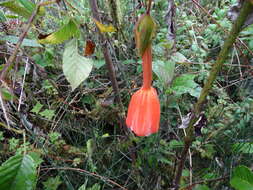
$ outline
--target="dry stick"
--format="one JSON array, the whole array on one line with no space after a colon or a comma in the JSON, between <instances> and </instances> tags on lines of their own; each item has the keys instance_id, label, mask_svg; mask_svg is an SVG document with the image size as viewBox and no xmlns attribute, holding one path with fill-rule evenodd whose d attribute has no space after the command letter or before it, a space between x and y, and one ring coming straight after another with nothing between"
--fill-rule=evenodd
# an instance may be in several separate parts
<instances>
[{"instance_id":1,"label":"dry stick","mask_svg":"<svg viewBox=\"0 0 253 190\"><path fill-rule=\"evenodd\" d=\"M26 37L27 33L31 26L38 12L40 5L37 5L30 18L29 19L27 24L23 32L20 36L18 41L15 47L14 51L7 61L7 62L2 71L1 70L0 79L2 83L2 79L3 81L6 75L8 70L11 66L15 60L19 50L25 37Z\"/></svg>"},{"instance_id":2,"label":"dry stick","mask_svg":"<svg viewBox=\"0 0 253 190\"><path fill-rule=\"evenodd\" d=\"M78 168L62 167L58 167L60 168L49 168L41 169L41 171L46 170L70 170L79 172L83 173L96 177L100 179L108 182L124 190L128 190L127 189L114 181L105 177L104 177L92 172L90 172L86 170Z\"/></svg>"},{"instance_id":3,"label":"dry stick","mask_svg":"<svg viewBox=\"0 0 253 190\"><path fill-rule=\"evenodd\" d=\"M115 70L111 56L108 46L106 37L101 33L100 32L100 36L102 43L103 41L102 47L104 56L108 71L109 71L109 75L112 85L114 91L116 96L116 99L120 107L121 114L125 113L124 112L124 108L121 99L118 84L116 77ZM98 10L97 1L98 0L89 0L89 2L91 9L93 17L100 22L102 22L101 21Z\"/></svg>"},{"instance_id":4,"label":"dry stick","mask_svg":"<svg viewBox=\"0 0 253 190\"><path fill-rule=\"evenodd\" d=\"M244 2L244 3L239 15L234 24L229 35L224 44L219 54L215 64L213 66L206 83L205 84L202 90L199 98L196 104L195 104L187 130L187 135L184 139L184 146L183 150L181 154L181 159L178 166L176 174L174 180L174 186L175 190L179 190L179 185L188 151L194 139L194 125L197 120L200 113L203 108L207 96L212 87L212 85L215 80L218 73L221 69L228 55L230 49L233 45L243 26L245 21L246 21L247 17L251 12L253 7L249 0L248 0Z\"/></svg>"}]
</instances>

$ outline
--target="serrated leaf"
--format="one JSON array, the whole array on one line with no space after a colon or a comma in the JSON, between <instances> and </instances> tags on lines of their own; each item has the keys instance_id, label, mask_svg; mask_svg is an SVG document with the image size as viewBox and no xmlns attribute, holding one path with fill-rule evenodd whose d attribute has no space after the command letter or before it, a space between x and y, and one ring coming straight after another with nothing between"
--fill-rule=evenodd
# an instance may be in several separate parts
<instances>
[{"instance_id":1,"label":"serrated leaf","mask_svg":"<svg viewBox=\"0 0 253 190\"><path fill-rule=\"evenodd\" d=\"M76 23L76 22L71 19L70 19L68 23L62 27L57 31L50 34L43 38L38 40L39 43L44 44L59 44L71 38L71 37L75 37L79 36L80 32L78 27Z\"/></svg>"},{"instance_id":2,"label":"serrated leaf","mask_svg":"<svg viewBox=\"0 0 253 190\"><path fill-rule=\"evenodd\" d=\"M253 173L250 169L245 166L239 166L235 168L233 172L233 176L231 180L230 181L231 186L235 188L237 190L253 190Z\"/></svg>"},{"instance_id":3,"label":"serrated leaf","mask_svg":"<svg viewBox=\"0 0 253 190\"><path fill-rule=\"evenodd\" d=\"M25 38L22 43L22 46L35 47L41 47L43 46L39 44L39 42L38 44L36 40L27 39ZM7 41L11 43L16 44L18 42L19 38L20 37L9 35L8 36L4 36L2 39L2 40Z\"/></svg>"},{"instance_id":4,"label":"serrated leaf","mask_svg":"<svg viewBox=\"0 0 253 190\"><path fill-rule=\"evenodd\" d=\"M0 2L0 6L4 7L17 14L26 18L29 18L31 16L31 12L27 10L27 9L22 6L17 2L15 0L12 0L8 1Z\"/></svg>"},{"instance_id":5,"label":"serrated leaf","mask_svg":"<svg viewBox=\"0 0 253 190\"><path fill-rule=\"evenodd\" d=\"M37 102L35 106L32 108L31 112L38 114L42 108L44 106L38 102Z\"/></svg>"},{"instance_id":6,"label":"serrated leaf","mask_svg":"<svg viewBox=\"0 0 253 190\"><path fill-rule=\"evenodd\" d=\"M0 189L17 190L30 190L34 189L36 182L36 165L33 160L31 156L27 155L23 156L24 155L16 155L6 160L8 161L4 162L0 168Z\"/></svg>"},{"instance_id":7,"label":"serrated leaf","mask_svg":"<svg viewBox=\"0 0 253 190\"><path fill-rule=\"evenodd\" d=\"M44 190L57 190L60 184L62 184L62 182L60 178L60 176L55 176L57 177L50 177L46 180L48 181L43 182Z\"/></svg>"},{"instance_id":8,"label":"serrated leaf","mask_svg":"<svg viewBox=\"0 0 253 190\"><path fill-rule=\"evenodd\" d=\"M93 19L98 28L99 28L100 32L104 33L107 32L116 32L116 28L111 24L109 25L105 25L99 22L98 20L94 19Z\"/></svg>"},{"instance_id":9,"label":"serrated leaf","mask_svg":"<svg viewBox=\"0 0 253 190\"><path fill-rule=\"evenodd\" d=\"M45 111L39 113L41 116L47 118L49 120L51 120L53 118L55 114L55 110L51 110L48 109L44 110Z\"/></svg>"},{"instance_id":10,"label":"serrated leaf","mask_svg":"<svg viewBox=\"0 0 253 190\"><path fill-rule=\"evenodd\" d=\"M63 70L64 74L71 85L72 89L73 90L79 86L89 75L92 69L92 67L93 63L91 59L81 56L78 53L77 44L77 40L75 39L73 39L66 44L63 56Z\"/></svg>"},{"instance_id":11,"label":"serrated leaf","mask_svg":"<svg viewBox=\"0 0 253 190\"><path fill-rule=\"evenodd\" d=\"M176 62L170 61L164 61L156 60L155 62L154 60L153 66L153 70L155 73L164 84L167 85L171 83L169 82L171 82L174 75L175 63Z\"/></svg>"},{"instance_id":12,"label":"serrated leaf","mask_svg":"<svg viewBox=\"0 0 253 190\"><path fill-rule=\"evenodd\" d=\"M188 93L193 96L198 98L200 94L201 90L201 88L196 82L195 84L194 78L197 76L193 74L183 74L175 79L172 83L171 89L173 90L176 95L181 95L185 93Z\"/></svg>"}]
</instances>

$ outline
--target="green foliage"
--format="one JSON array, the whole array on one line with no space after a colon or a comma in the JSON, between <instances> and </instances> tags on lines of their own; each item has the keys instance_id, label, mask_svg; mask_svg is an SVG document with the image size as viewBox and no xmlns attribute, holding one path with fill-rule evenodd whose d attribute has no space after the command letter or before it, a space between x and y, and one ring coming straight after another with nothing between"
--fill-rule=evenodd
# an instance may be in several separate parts
<instances>
[{"instance_id":1,"label":"green foliage","mask_svg":"<svg viewBox=\"0 0 253 190\"><path fill-rule=\"evenodd\" d=\"M252 154L253 152L253 143L235 143L233 146L233 150L236 152L248 154Z\"/></svg>"},{"instance_id":2,"label":"green foliage","mask_svg":"<svg viewBox=\"0 0 253 190\"><path fill-rule=\"evenodd\" d=\"M62 43L67 40L71 38L72 37L77 37L81 34L80 33L77 23L72 19L70 19L67 24L66 24L59 29L59 30L48 35L44 38L38 40L39 43L44 44L58 44Z\"/></svg>"},{"instance_id":3,"label":"green foliage","mask_svg":"<svg viewBox=\"0 0 253 190\"><path fill-rule=\"evenodd\" d=\"M38 114L41 110L43 106L43 105L39 103L41 102L37 102L35 106L32 108L31 112Z\"/></svg>"},{"instance_id":4,"label":"green foliage","mask_svg":"<svg viewBox=\"0 0 253 190\"><path fill-rule=\"evenodd\" d=\"M197 185L197 186L192 189L195 190L210 190L210 188L208 186L204 185Z\"/></svg>"},{"instance_id":5,"label":"green foliage","mask_svg":"<svg viewBox=\"0 0 253 190\"><path fill-rule=\"evenodd\" d=\"M66 44L65 49L63 56L63 70L64 74L69 82L70 82L72 89L73 90L79 86L89 75L91 71L93 64L92 60L88 58L83 57L78 54L77 46L77 42L76 39L74 39L72 40Z\"/></svg>"},{"instance_id":6,"label":"green foliage","mask_svg":"<svg viewBox=\"0 0 253 190\"><path fill-rule=\"evenodd\" d=\"M60 176L55 176L57 177L50 177L46 180L48 181L43 182L44 188L46 190L57 190L58 188L62 183L61 178L60 180Z\"/></svg>"},{"instance_id":7,"label":"green foliage","mask_svg":"<svg viewBox=\"0 0 253 190\"><path fill-rule=\"evenodd\" d=\"M43 47L39 44L38 44L36 40L27 39L25 38L22 43L22 46L33 47ZM4 36L2 39L2 40L7 41L11 43L16 44L18 42L19 38L17 36L7 35L8 36Z\"/></svg>"},{"instance_id":8,"label":"green foliage","mask_svg":"<svg viewBox=\"0 0 253 190\"><path fill-rule=\"evenodd\" d=\"M115 97L103 54L103 44L92 20L88 0L74 0L51 4L40 10L39 15L44 12L44 17L36 17L21 46L14 67L10 68L6 82L7 86L1 86L1 91L7 113L10 128L6 128L5 118L2 119L0 130L0 161L6 160L12 153L28 153L36 166L44 161L38 176L37 190L76 189L117 189L107 178L129 189L173 189L173 180L183 147L184 131L178 128L182 120L192 109L206 80L208 74L227 35L225 31L230 29L232 22L228 20L226 14L230 7L236 0L209 1L205 0L198 1L221 26L217 25L206 13L189 1L176 0L176 44L168 39L168 1L162 0L154 1L151 14L157 21L157 34L153 41L153 83L158 91L161 107L160 133L144 138L138 138L130 134L126 136L119 123L124 121ZM181 190L189 184L191 176L193 183L205 180L205 184L195 185L194 190L251 188L251 183L247 176L251 176L250 169L240 169L241 175L233 175L231 179L214 180L230 174L238 163L250 167L252 163L252 133L253 101L250 89L252 85L251 66L251 56L241 43L237 43L218 77L204 106L207 123L200 124L202 135L197 137L191 147L191 158L187 157L180 186ZM114 33L103 33L114 64L120 93L125 111L129 102L130 95L141 86L142 69L141 61L136 55L133 32L137 17L146 11L142 3L122 0L117 0L122 12L119 30ZM13 49L26 25L27 20L34 8L33 1L27 0L1 1L0 13L1 29L0 61L2 69L7 58L13 53ZM99 0L98 5L102 21L106 26L115 25L115 20L107 1ZM240 34L240 38L251 50L253 46L252 38L253 27L249 26ZM82 57L87 39L94 41L95 53L88 57ZM21 111L17 113L18 99L21 85L24 85L21 107ZM23 84L24 66L27 59L30 64ZM82 172L77 172L79 168L88 172L93 172L102 178L97 178ZM9 129L21 129L25 132L21 135ZM66 169L70 167L76 167L77 171ZM43 44L38 43L38 35ZM192 159L192 169L188 162ZM7 2L9 7L3 5Z\"/></svg>"},{"instance_id":9,"label":"green foliage","mask_svg":"<svg viewBox=\"0 0 253 190\"><path fill-rule=\"evenodd\" d=\"M14 138L10 138L12 139L9 139L9 150L12 151L16 150L17 146L18 148L19 143L19 139Z\"/></svg>"},{"instance_id":10,"label":"green foliage","mask_svg":"<svg viewBox=\"0 0 253 190\"><path fill-rule=\"evenodd\" d=\"M194 81L194 78L197 76L193 74L184 74L178 77L172 82L171 89L177 96L181 95L185 93L189 93L191 95L195 97L199 97L201 89L198 84Z\"/></svg>"},{"instance_id":11,"label":"green foliage","mask_svg":"<svg viewBox=\"0 0 253 190\"><path fill-rule=\"evenodd\" d=\"M43 117L49 120L53 120L52 119L55 115L55 110L46 109L42 111L41 110L43 106L44 105L40 104L40 102L37 102L35 106L32 108L31 112L38 114Z\"/></svg>"},{"instance_id":12,"label":"green foliage","mask_svg":"<svg viewBox=\"0 0 253 190\"><path fill-rule=\"evenodd\" d=\"M22 190L33 190L35 186L36 182L36 168L37 166L31 156L27 155L17 155L10 158L0 166L0 189L17 190L17 189Z\"/></svg>"},{"instance_id":13,"label":"green foliage","mask_svg":"<svg viewBox=\"0 0 253 190\"><path fill-rule=\"evenodd\" d=\"M29 18L31 14L32 13L15 0L10 0L8 1L0 2L0 6L8 8L8 9L17 14L26 18Z\"/></svg>"},{"instance_id":14,"label":"green foliage","mask_svg":"<svg viewBox=\"0 0 253 190\"><path fill-rule=\"evenodd\" d=\"M253 188L253 173L250 169L245 166L239 166L234 169L232 178L230 182L231 186L235 188L237 190L252 190Z\"/></svg>"},{"instance_id":15,"label":"green foliage","mask_svg":"<svg viewBox=\"0 0 253 190\"><path fill-rule=\"evenodd\" d=\"M168 88L168 84L171 82L174 75L175 63L176 62L170 61L162 61L158 60L153 62L153 70L159 78L164 85L165 86Z\"/></svg>"},{"instance_id":16,"label":"green foliage","mask_svg":"<svg viewBox=\"0 0 253 190\"><path fill-rule=\"evenodd\" d=\"M3 12L0 10L0 22L4 22L7 21L7 20Z\"/></svg>"},{"instance_id":17,"label":"green foliage","mask_svg":"<svg viewBox=\"0 0 253 190\"><path fill-rule=\"evenodd\" d=\"M55 114L55 110L45 109L45 110L39 113L42 117L44 117L49 120L53 120L51 119L53 118Z\"/></svg>"}]
</instances>

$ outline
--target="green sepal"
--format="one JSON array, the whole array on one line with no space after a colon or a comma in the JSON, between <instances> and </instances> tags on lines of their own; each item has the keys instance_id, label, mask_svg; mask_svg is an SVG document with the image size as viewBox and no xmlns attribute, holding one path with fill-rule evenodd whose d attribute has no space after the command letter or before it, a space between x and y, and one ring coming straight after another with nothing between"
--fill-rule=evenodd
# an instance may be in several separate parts
<instances>
[{"instance_id":1,"label":"green sepal","mask_svg":"<svg viewBox=\"0 0 253 190\"><path fill-rule=\"evenodd\" d=\"M151 45L152 41L153 36L154 37L156 26L156 24L153 18L149 14L146 14L142 15L136 24L135 29L135 36L136 44L138 51L139 55L142 56L149 45Z\"/></svg>"}]
</instances>

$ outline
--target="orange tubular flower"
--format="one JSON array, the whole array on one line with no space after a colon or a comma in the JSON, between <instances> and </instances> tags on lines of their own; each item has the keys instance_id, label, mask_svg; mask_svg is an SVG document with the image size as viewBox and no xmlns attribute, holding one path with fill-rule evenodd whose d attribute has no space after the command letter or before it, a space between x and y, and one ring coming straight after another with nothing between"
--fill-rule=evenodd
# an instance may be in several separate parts
<instances>
[{"instance_id":1,"label":"orange tubular flower","mask_svg":"<svg viewBox=\"0 0 253 190\"><path fill-rule=\"evenodd\" d=\"M137 91L132 97L129 105L127 117L126 122L127 126L138 136L147 136L158 131L159 127L160 117L160 105L156 90L151 86L152 80L152 55L151 44L146 49L142 57L143 73L143 84L140 90Z\"/></svg>"}]
</instances>

